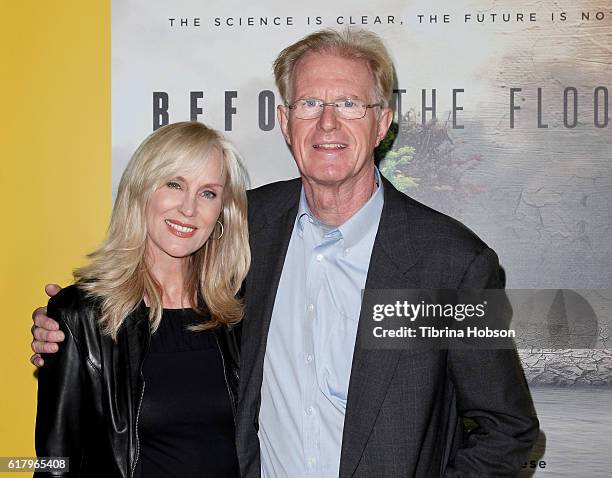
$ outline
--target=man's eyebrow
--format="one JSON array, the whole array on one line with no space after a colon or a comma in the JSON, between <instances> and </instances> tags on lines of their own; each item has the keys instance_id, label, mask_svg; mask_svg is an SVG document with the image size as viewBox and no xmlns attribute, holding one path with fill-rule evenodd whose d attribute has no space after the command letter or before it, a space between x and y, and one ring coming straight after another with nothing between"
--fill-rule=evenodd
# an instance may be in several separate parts
<instances>
[{"instance_id":1,"label":"man's eyebrow","mask_svg":"<svg viewBox=\"0 0 612 478\"><path fill-rule=\"evenodd\" d=\"M345 98L358 99L362 99L359 95L355 94L352 94L348 93L350 94L343 94L339 96L338 95L338 99Z\"/></svg>"}]
</instances>

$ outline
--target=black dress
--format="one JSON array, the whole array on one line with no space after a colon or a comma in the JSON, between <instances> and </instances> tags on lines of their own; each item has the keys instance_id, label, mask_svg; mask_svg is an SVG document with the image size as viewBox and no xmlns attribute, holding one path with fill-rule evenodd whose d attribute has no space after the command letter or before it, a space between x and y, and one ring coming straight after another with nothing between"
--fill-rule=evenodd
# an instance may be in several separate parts
<instances>
[{"instance_id":1,"label":"black dress","mask_svg":"<svg viewBox=\"0 0 612 478\"><path fill-rule=\"evenodd\" d=\"M211 331L195 332L187 330L186 326L203 321L192 309L164 309L159 329L151 336L150 348L144 363L143 372L145 383L144 395L138 422L138 432L140 445L139 466L141 478L198 477L239 477L235 443L235 425L223 369L222 358L214 335Z\"/></svg>"}]
</instances>

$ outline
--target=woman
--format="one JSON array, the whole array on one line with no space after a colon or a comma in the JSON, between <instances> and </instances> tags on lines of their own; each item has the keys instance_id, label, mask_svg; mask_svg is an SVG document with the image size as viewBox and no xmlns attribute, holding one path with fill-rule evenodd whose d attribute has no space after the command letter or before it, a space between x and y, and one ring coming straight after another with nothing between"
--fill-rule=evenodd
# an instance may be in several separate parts
<instances>
[{"instance_id":1,"label":"woman","mask_svg":"<svg viewBox=\"0 0 612 478\"><path fill-rule=\"evenodd\" d=\"M149 136L134 154L121 179L108 233L101 247L90 255L91 263L75 272L75 283L50 300L47 314L57 320L67 339L58 353L44 357L46 364L40 371L36 437L37 456L70 457L70 476L103 477L238 476L238 469L234 441L234 415L236 402L238 349L234 327L242 318L243 308L236 296L250 264L246 218L245 175L233 147L216 132L197 122L184 122L165 126Z\"/></svg>"}]
</instances>

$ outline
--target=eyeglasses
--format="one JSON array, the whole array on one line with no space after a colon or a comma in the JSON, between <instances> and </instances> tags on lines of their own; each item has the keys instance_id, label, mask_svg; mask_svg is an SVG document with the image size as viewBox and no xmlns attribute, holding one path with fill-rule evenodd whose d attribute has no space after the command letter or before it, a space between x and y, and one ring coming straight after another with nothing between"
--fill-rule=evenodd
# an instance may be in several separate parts
<instances>
[{"instance_id":1,"label":"eyeglasses","mask_svg":"<svg viewBox=\"0 0 612 478\"><path fill-rule=\"evenodd\" d=\"M298 100L292 104L287 106L293 113L296 118L306 120L320 117L323 112L325 106L333 106L336 114L343 119L351 120L364 118L368 108L381 107L382 103L368 104L362 100L347 98L343 99L339 99L333 102L327 103L320 99L314 98L306 98Z\"/></svg>"}]
</instances>

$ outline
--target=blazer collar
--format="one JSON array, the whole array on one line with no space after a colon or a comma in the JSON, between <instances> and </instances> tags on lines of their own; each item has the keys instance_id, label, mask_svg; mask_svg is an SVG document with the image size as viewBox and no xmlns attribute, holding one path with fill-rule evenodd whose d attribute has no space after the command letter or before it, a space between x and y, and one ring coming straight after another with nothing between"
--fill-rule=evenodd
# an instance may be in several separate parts
<instances>
[{"instance_id":1,"label":"blazer collar","mask_svg":"<svg viewBox=\"0 0 612 478\"><path fill-rule=\"evenodd\" d=\"M410 221L408 206L409 199L395 188L391 182L381 175L384 186L384 203L377 235L375 241L366 284L366 288L391 288L397 286L380 276L379 272L389 277L389 268L402 276L417 263L419 258L416 251L411 242ZM393 282L396 277L390 277Z\"/></svg>"},{"instance_id":2,"label":"blazer collar","mask_svg":"<svg viewBox=\"0 0 612 478\"><path fill-rule=\"evenodd\" d=\"M301 178L296 178L281 183L281 188L278 192L278 201L273 206L268 205L257 212L258 218L253 221L253 216L249 213L249 231L250 235L256 235L268 226L277 225L276 222L287 219L287 212L295 217L299 203L302 183ZM249 209L253 205L249 203Z\"/></svg>"}]
</instances>

